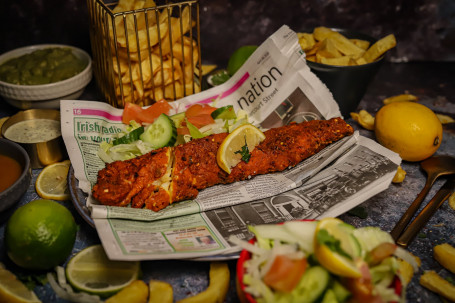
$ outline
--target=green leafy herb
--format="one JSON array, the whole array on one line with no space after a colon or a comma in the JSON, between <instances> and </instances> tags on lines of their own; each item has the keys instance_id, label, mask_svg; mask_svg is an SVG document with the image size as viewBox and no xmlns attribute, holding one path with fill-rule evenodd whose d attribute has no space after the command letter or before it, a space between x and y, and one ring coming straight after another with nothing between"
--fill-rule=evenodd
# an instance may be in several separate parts
<instances>
[{"instance_id":1,"label":"green leafy herb","mask_svg":"<svg viewBox=\"0 0 455 303\"><path fill-rule=\"evenodd\" d=\"M245 137L245 144L246 145L242 146L241 150L236 151L235 154L240 154L241 156L241 160L242 160L247 163L248 163L251 157L251 154L248 147L246 140L246 135Z\"/></svg>"},{"instance_id":2,"label":"green leafy herb","mask_svg":"<svg viewBox=\"0 0 455 303\"><path fill-rule=\"evenodd\" d=\"M366 219L368 216L368 214L365 208L361 206L358 206L348 211L348 214L352 216L355 216L362 219Z\"/></svg>"},{"instance_id":3,"label":"green leafy herb","mask_svg":"<svg viewBox=\"0 0 455 303\"><path fill-rule=\"evenodd\" d=\"M328 233L328 231L324 229L320 229L317 234L316 237L317 237L317 241L322 245L326 245L330 250L335 252L351 260L352 260L352 257L346 252L341 248L341 242L337 239Z\"/></svg>"},{"instance_id":4,"label":"green leafy herb","mask_svg":"<svg viewBox=\"0 0 455 303\"><path fill-rule=\"evenodd\" d=\"M452 284L455 285L455 280L451 277L446 277L446 280Z\"/></svg>"},{"instance_id":5,"label":"green leafy herb","mask_svg":"<svg viewBox=\"0 0 455 303\"><path fill-rule=\"evenodd\" d=\"M186 121L188 129L189 129L190 134L192 138L196 139L206 137L204 136L207 136L200 132L198 128L188 121Z\"/></svg>"},{"instance_id":6,"label":"green leafy herb","mask_svg":"<svg viewBox=\"0 0 455 303\"><path fill-rule=\"evenodd\" d=\"M218 71L212 75L211 81L213 85L218 85L222 84L228 80L229 80L230 77L226 70L221 70L219 71Z\"/></svg>"},{"instance_id":7,"label":"green leafy herb","mask_svg":"<svg viewBox=\"0 0 455 303\"><path fill-rule=\"evenodd\" d=\"M423 238L421 239L426 238L427 238L427 235L424 233L422 232L417 235L418 238Z\"/></svg>"},{"instance_id":8,"label":"green leafy herb","mask_svg":"<svg viewBox=\"0 0 455 303\"><path fill-rule=\"evenodd\" d=\"M24 283L24 284L28 289L32 290L38 285L44 285L48 283L47 276L44 272L44 274L29 274L19 273L18 272L17 277L20 281Z\"/></svg>"}]
</instances>

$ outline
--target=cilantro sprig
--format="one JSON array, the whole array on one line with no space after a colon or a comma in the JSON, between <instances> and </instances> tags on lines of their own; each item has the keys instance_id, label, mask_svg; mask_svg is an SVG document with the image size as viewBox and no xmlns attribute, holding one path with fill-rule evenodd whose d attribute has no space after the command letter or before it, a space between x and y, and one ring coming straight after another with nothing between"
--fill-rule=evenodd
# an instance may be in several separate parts
<instances>
[{"instance_id":1,"label":"cilantro sprig","mask_svg":"<svg viewBox=\"0 0 455 303\"><path fill-rule=\"evenodd\" d=\"M251 152L249 150L246 140L246 135L245 137L245 144L246 145L242 146L241 150L235 151L235 154L240 154L241 156L241 160L242 160L247 163L248 163L251 157Z\"/></svg>"}]
</instances>

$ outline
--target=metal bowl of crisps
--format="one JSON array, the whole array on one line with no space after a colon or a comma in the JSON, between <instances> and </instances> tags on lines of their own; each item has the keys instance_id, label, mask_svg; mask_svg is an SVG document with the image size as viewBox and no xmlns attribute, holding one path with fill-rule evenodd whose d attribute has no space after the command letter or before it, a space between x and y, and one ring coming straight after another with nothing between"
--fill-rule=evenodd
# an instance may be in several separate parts
<instances>
[{"instance_id":1,"label":"metal bowl of crisps","mask_svg":"<svg viewBox=\"0 0 455 303\"><path fill-rule=\"evenodd\" d=\"M90 56L83 50L72 46L57 44L40 44L18 48L0 55L0 95L10 104L20 109L40 108L43 109L59 109L61 99L77 99L83 92L85 88L92 79L92 61Z\"/></svg>"},{"instance_id":2,"label":"metal bowl of crisps","mask_svg":"<svg viewBox=\"0 0 455 303\"><path fill-rule=\"evenodd\" d=\"M307 63L310 68L330 90L339 106L343 116L349 116L350 112L355 111L358 105L366 92L369 85L372 81L379 70L385 56L385 52L396 45L396 41L394 35L389 35L379 40L366 34L350 30L324 27L317 27L312 32L298 33L299 42L306 54Z\"/></svg>"}]
</instances>

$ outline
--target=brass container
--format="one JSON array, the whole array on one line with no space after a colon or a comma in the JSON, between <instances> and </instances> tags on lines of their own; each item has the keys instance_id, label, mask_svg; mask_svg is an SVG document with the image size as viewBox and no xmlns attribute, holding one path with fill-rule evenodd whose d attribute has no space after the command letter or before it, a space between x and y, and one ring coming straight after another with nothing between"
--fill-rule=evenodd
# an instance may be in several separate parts
<instances>
[{"instance_id":1,"label":"brass container","mask_svg":"<svg viewBox=\"0 0 455 303\"><path fill-rule=\"evenodd\" d=\"M30 158L30 164L32 169L40 168L63 160L68 157L64 143L61 135L53 139L46 141L34 143L26 143L16 142L26 150ZM13 125L22 121L38 119L46 119L60 121L60 113L58 110L46 109L29 109L31 110L21 111L6 120L1 129L1 133L4 138L8 139L5 135L6 130Z\"/></svg>"},{"instance_id":2,"label":"brass container","mask_svg":"<svg viewBox=\"0 0 455 303\"><path fill-rule=\"evenodd\" d=\"M126 103L133 103L143 106L150 105L157 101L162 100L172 101L201 91L202 76L200 38L199 5L198 0L176 1L161 0L151 1L129 1L87 0L90 22L90 34L95 78L99 87L107 102L114 107L123 108Z\"/></svg>"}]
</instances>

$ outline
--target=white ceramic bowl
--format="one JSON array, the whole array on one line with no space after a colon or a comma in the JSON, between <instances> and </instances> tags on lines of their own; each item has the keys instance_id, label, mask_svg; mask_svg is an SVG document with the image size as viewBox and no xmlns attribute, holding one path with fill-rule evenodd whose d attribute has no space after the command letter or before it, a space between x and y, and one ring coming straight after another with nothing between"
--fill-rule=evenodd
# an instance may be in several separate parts
<instances>
[{"instance_id":1,"label":"white ceramic bowl","mask_svg":"<svg viewBox=\"0 0 455 303\"><path fill-rule=\"evenodd\" d=\"M40 85L18 85L0 81L0 95L10 104L20 109L40 108L49 109L59 109L60 105L60 100L65 99L77 99L83 92L85 88L92 79L92 61L90 56L84 51L73 46L56 44L42 44L19 48L0 55L0 65L10 59L21 56L39 49L49 48L54 47L71 48L74 55L88 63L85 69L78 74L70 78L57 82Z\"/></svg>"}]
</instances>

